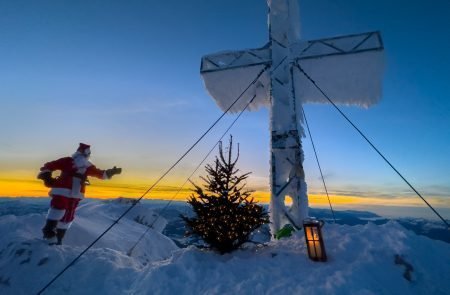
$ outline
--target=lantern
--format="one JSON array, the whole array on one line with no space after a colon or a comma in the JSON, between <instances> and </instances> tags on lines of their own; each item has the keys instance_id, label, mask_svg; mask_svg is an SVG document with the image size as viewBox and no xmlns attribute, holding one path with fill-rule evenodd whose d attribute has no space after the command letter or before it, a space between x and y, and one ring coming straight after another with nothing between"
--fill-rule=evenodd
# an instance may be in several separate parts
<instances>
[{"instance_id":1,"label":"lantern","mask_svg":"<svg viewBox=\"0 0 450 295\"><path fill-rule=\"evenodd\" d=\"M322 236L321 229L324 224L324 222L320 220L310 219L308 218L303 221L303 226L305 234L305 239L308 251L309 258L315 261L326 261L327 259L326 253Z\"/></svg>"}]
</instances>

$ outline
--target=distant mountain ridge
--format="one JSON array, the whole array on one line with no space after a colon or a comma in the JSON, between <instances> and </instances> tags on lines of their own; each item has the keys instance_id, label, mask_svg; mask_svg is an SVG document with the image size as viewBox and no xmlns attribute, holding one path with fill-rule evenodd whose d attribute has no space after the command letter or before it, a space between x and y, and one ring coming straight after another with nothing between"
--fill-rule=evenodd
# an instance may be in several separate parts
<instances>
[{"instance_id":1,"label":"distant mountain ridge","mask_svg":"<svg viewBox=\"0 0 450 295\"><path fill-rule=\"evenodd\" d=\"M379 225L387 223L390 220L395 220L407 229L412 231L417 234L426 236L432 239L439 240L450 243L450 232L443 226L442 222L420 218L408 217L388 219L369 211L347 210L335 210L336 223L344 225L363 225L370 222ZM32 213L44 213L48 210L49 198L0 198L0 216L11 214L18 216L26 215ZM166 209L161 213L169 222L165 231L166 235L175 239L184 235L183 224L179 218L180 213L187 214L190 210L185 202L174 202ZM324 220L329 223L333 223L333 217L329 209L310 208L310 215ZM143 202L148 203L155 206L156 213L162 211L157 207L164 207L168 202L164 200L143 200Z\"/></svg>"}]
</instances>

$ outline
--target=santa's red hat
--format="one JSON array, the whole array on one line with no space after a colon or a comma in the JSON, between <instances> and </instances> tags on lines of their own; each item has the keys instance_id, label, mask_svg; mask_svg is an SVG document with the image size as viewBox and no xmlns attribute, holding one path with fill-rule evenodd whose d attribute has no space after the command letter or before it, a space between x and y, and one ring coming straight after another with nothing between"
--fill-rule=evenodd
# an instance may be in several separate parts
<instances>
[{"instance_id":1,"label":"santa's red hat","mask_svg":"<svg viewBox=\"0 0 450 295\"><path fill-rule=\"evenodd\" d=\"M85 143L80 143L78 148L77 151L78 152L87 156L89 156L91 152L90 149L90 145L84 144Z\"/></svg>"}]
</instances>

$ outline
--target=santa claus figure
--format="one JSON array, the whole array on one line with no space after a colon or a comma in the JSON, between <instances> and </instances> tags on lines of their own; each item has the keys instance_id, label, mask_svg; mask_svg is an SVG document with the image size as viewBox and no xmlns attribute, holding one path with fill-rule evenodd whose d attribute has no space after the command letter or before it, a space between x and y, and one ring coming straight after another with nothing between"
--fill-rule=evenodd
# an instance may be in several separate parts
<instances>
[{"instance_id":1,"label":"santa claus figure","mask_svg":"<svg viewBox=\"0 0 450 295\"><path fill-rule=\"evenodd\" d=\"M50 205L45 226L42 230L44 238L51 243L55 243L61 246L64 235L74 219L75 211L80 200L84 198L86 184L88 183L88 176L95 177L101 179L111 179L113 175L121 173L121 168L115 168L104 170L99 169L88 160L91 153L90 146L81 142L76 152L70 157L65 157L45 164L40 170L38 178L43 180L45 185L50 188L49 194L52 199ZM60 176L56 178L52 178L52 171L60 170Z\"/></svg>"}]
</instances>

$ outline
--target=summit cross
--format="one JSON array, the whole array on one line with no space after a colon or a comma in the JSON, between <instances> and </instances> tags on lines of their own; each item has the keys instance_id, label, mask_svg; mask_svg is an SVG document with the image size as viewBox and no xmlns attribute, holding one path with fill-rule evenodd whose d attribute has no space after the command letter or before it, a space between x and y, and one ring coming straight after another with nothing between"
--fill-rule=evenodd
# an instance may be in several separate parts
<instances>
[{"instance_id":1,"label":"summit cross","mask_svg":"<svg viewBox=\"0 0 450 295\"><path fill-rule=\"evenodd\" d=\"M270 186L271 196L270 205L271 229L272 235L285 224L290 223L301 228L303 219L308 217L308 197L303 166L304 156L301 138L304 134L302 104L307 103L327 103L327 101L301 71L304 71L331 95L334 103L367 107L378 102L381 95L382 58L383 46L379 32L373 32L308 41L300 40L299 8L297 0L268 0L269 11L268 16L269 42L261 48L236 51L226 51L204 56L202 58L200 71L207 89L222 110L227 110L241 93L250 85L239 100L231 107L230 112L239 112L246 108L254 110L262 106L270 107L270 115L271 148L270 155ZM286 196L293 200L290 206L285 205Z\"/></svg>"}]
</instances>

